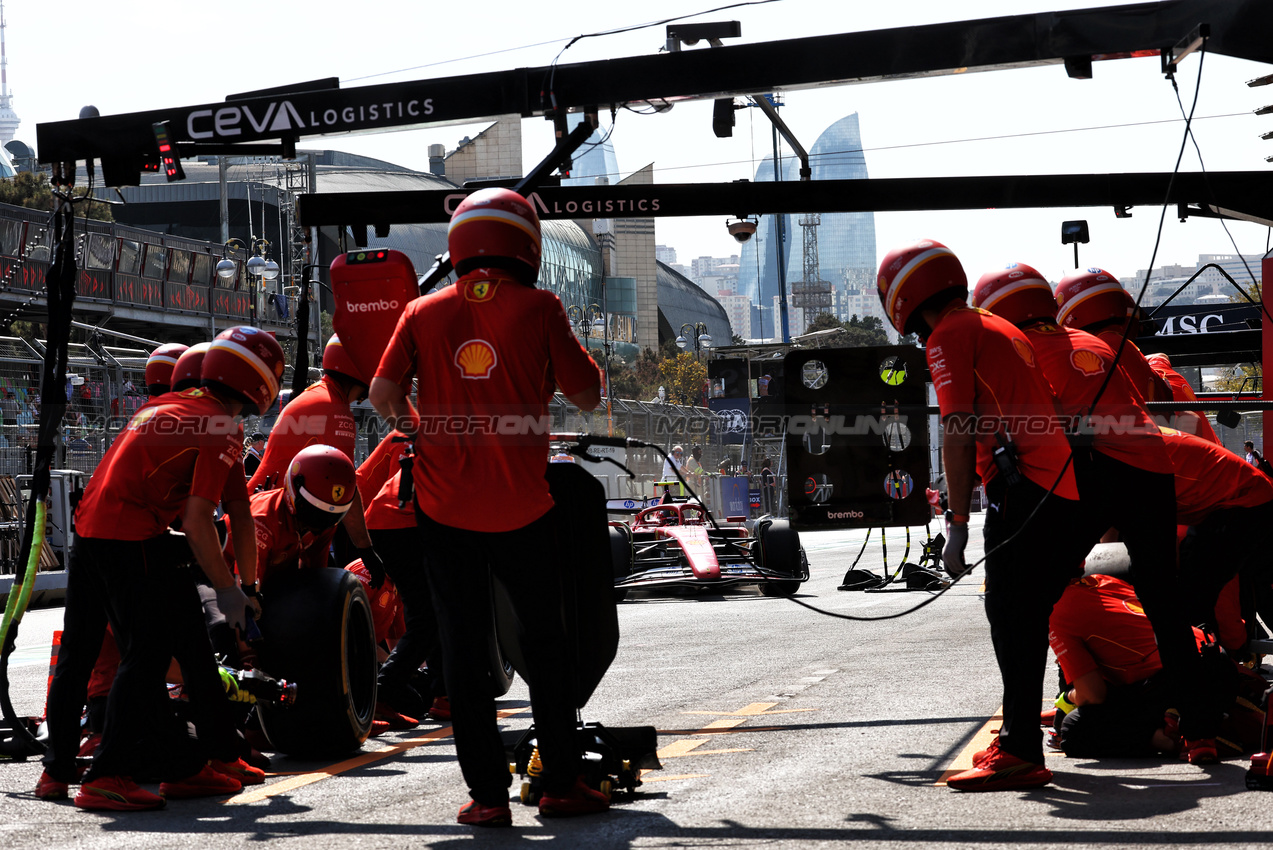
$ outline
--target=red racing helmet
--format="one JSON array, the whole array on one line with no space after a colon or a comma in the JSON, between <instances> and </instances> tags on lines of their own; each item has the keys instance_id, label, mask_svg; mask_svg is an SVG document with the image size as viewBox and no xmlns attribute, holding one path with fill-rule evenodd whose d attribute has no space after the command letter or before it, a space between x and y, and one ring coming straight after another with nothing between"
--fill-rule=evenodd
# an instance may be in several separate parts
<instances>
[{"instance_id":1,"label":"red racing helmet","mask_svg":"<svg viewBox=\"0 0 1273 850\"><path fill-rule=\"evenodd\" d=\"M296 454L289 465L285 488L285 497L288 508L300 522L312 529L324 529L336 525L348 511L357 492L355 468L347 456L332 446L317 444L306 447Z\"/></svg>"},{"instance_id":2,"label":"red racing helmet","mask_svg":"<svg viewBox=\"0 0 1273 850\"><path fill-rule=\"evenodd\" d=\"M187 348L177 359L171 371L171 389L176 392L200 386L203 359L212 343L206 342L201 342Z\"/></svg>"},{"instance_id":3,"label":"red racing helmet","mask_svg":"<svg viewBox=\"0 0 1273 850\"><path fill-rule=\"evenodd\" d=\"M959 260L947 246L933 240L921 240L892 250L886 255L880 266L877 279L878 294L885 312L893 326L901 333L918 333L924 330L919 318L919 308L935 296L945 293L967 298L967 277Z\"/></svg>"},{"instance_id":4,"label":"red racing helmet","mask_svg":"<svg viewBox=\"0 0 1273 850\"><path fill-rule=\"evenodd\" d=\"M279 383L284 371L284 355L281 347L273 335L250 326L239 326L224 330L212 341L203 359L201 373L202 383L218 385L228 390L244 402L247 415L259 414L269 408L279 394Z\"/></svg>"},{"instance_id":5,"label":"red racing helmet","mask_svg":"<svg viewBox=\"0 0 1273 850\"><path fill-rule=\"evenodd\" d=\"M187 349L186 345L178 343L169 343L158 346L149 356L145 368L144 378L149 394L153 396L167 392L173 383L173 372L178 359Z\"/></svg>"},{"instance_id":6,"label":"red racing helmet","mask_svg":"<svg viewBox=\"0 0 1273 850\"><path fill-rule=\"evenodd\" d=\"M1050 286L1039 272L1026 264L1012 263L999 270L984 274L977 283L972 298L973 306L989 311L1016 325L1039 319L1055 319L1057 310L1056 301Z\"/></svg>"},{"instance_id":7,"label":"red racing helmet","mask_svg":"<svg viewBox=\"0 0 1273 850\"><path fill-rule=\"evenodd\" d=\"M1099 268L1090 268L1084 271L1068 275L1061 280L1056 292L1056 300L1058 305L1057 322L1065 326L1086 329L1112 321L1125 322L1135 309L1135 302L1113 274Z\"/></svg>"},{"instance_id":8,"label":"red racing helmet","mask_svg":"<svg viewBox=\"0 0 1273 850\"><path fill-rule=\"evenodd\" d=\"M518 193L504 188L480 189L467 196L455 209L448 230L448 245L451 259L457 273L462 276L475 268L486 267L500 268L525 274L529 269L530 279L525 283L533 283L538 276L541 254L541 229L538 217L532 205Z\"/></svg>"},{"instance_id":9,"label":"red racing helmet","mask_svg":"<svg viewBox=\"0 0 1273 850\"><path fill-rule=\"evenodd\" d=\"M368 382L362 377L362 373L342 344L337 335L333 334L325 345L322 360L322 371L327 372L334 372L345 376L366 386Z\"/></svg>"}]
</instances>

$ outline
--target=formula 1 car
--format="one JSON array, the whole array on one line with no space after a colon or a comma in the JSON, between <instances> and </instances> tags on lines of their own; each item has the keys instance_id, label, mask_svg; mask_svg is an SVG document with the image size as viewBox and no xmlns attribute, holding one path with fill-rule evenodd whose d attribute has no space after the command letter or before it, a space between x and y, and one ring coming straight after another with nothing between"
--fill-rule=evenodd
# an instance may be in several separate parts
<instances>
[{"instance_id":1,"label":"formula 1 car","mask_svg":"<svg viewBox=\"0 0 1273 850\"><path fill-rule=\"evenodd\" d=\"M720 588L738 585L758 585L764 596L791 596L809 576L808 562L798 535L785 520L762 519L756 524L754 536L741 517L730 517L725 524L715 524L702 504L694 501L656 505L639 511L630 525L623 522L610 522L611 549L615 572L615 596L619 601L631 590L676 587L697 589Z\"/></svg>"}]
</instances>

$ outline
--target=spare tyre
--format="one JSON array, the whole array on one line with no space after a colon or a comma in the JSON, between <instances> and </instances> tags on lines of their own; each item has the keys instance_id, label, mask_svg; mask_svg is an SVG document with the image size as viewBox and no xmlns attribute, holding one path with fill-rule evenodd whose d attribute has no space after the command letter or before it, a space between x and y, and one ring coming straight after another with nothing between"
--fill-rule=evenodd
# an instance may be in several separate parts
<instances>
[{"instance_id":1,"label":"spare tyre","mask_svg":"<svg viewBox=\"0 0 1273 850\"><path fill-rule=\"evenodd\" d=\"M759 563L765 570L790 575L791 579L768 580L759 587L764 596L791 596L797 592L802 582L809 578L803 550L800 544L798 532L790 528L787 520L761 521L757 531L760 553Z\"/></svg>"},{"instance_id":2,"label":"spare tyre","mask_svg":"<svg viewBox=\"0 0 1273 850\"><path fill-rule=\"evenodd\" d=\"M288 706L258 705L262 727L274 750L294 756L319 758L342 755L358 749L370 733L375 707L378 668L370 603L358 578L343 569L326 568L279 571L267 578L261 591L265 606L260 625L263 640L258 665L265 674L297 684L296 702Z\"/></svg>"}]
</instances>

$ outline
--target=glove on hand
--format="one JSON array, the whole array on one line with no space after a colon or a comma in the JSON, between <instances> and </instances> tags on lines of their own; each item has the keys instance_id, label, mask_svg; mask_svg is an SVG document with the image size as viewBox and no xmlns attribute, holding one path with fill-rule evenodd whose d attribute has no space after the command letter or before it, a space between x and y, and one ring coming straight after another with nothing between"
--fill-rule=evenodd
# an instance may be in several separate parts
<instances>
[{"instance_id":1,"label":"glove on hand","mask_svg":"<svg viewBox=\"0 0 1273 850\"><path fill-rule=\"evenodd\" d=\"M230 626L241 631L246 628L246 610L250 603L248 598L237 584L215 590L217 606L220 611Z\"/></svg>"},{"instance_id":2,"label":"glove on hand","mask_svg":"<svg viewBox=\"0 0 1273 850\"><path fill-rule=\"evenodd\" d=\"M377 590L383 585L386 575L383 562L373 546L363 549L358 549L358 554L371 577L370 587Z\"/></svg>"},{"instance_id":3,"label":"glove on hand","mask_svg":"<svg viewBox=\"0 0 1273 850\"><path fill-rule=\"evenodd\" d=\"M226 690L227 699L233 702L252 704L256 703L256 697L248 691L240 689L236 678L232 670L219 666L218 670L223 684Z\"/></svg>"},{"instance_id":4,"label":"glove on hand","mask_svg":"<svg viewBox=\"0 0 1273 850\"><path fill-rule=\"evenodd\" d=\"M954 579L959 579L972 568L965 564L964 553L968 540L968 523L947 523L946 529L947 540L942 552L942 560L945 570Z\"/></svg>"}]
</instances>

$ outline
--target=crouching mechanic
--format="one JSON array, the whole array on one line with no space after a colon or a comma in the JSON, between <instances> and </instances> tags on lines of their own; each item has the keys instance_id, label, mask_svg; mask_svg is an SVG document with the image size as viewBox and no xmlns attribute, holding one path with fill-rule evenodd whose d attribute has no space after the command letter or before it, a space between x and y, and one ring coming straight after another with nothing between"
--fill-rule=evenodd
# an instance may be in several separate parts
<instances>
[{"instance_id":1,"label":"crouching mechanic","mask_svg":"<svg viewBox=\"0 0 1273 850\"><path fill-rule=\"evenodd\" d=\"M1045 766L1038 711L1047 657L1048 616L1079 561L1071 546L1037 544L1060 529L1076 527L1080 521L1075 480L1069 462L1070 449L1057 416L1052 393L1025 335L1008 321L967 305L967 277L957 257L941 242L923 241L889 251L879 269L878 292L886 314L897 331L927 337L927 359L943 420L943 456L948 486L948 541L942 557L948 571L956 578L968 570L964 558L974 476L981 475L990 503L984 530L986 577L985 607L1003 685L1003 724L997 740L974 758L974 768L949 778L948 786L969 791L1009 790L1045 785L1053 775Z\"/></svg>"},{"instance_id":2,"label":"crouching mechanic","mask_svg":"<svg viewBox=\"0 0 1273 850\"><path fill-rule=\"evenodd\" d=\"M271 429L260 464L248 483L249 493L281 487L290 462L302 448L316 444L332 446L346 455L351 463L355 462L356 425L351 412L350 404L366 396L367 383L337 337L333 335L324 347L321 379L308 387L288 403ZM345 512L341 524L357 551L356 555L343 557L337 567L359 556L373 577L373 587L378 587L384 576L383 562L373 548L364 521L364 506L356 488L353 492L353 509ZM337 556L347 551L348 545L337 540Z\"/></svg>"},{"instance_id":3,"label":"crouching mechanic","mask_svg":"<svg viewBox=\"0 0 1273 850\"><path fill-rule=\"evenodd\" d=\"M420 537L438 619L458 757L472 800L459 811L458 822L486 826L511 826L508 791L511 780L488 683L486 648L491 629L491 575L505 584L516 611L544 773L540 813L549 817L583 814L607 810L609 798L586 786L581 777L574 702L574 648L568 645L562 618L544 613L560 609L560 566L555 558L553 502L545 476L549 445L547 405L557 387L582 410L593 410L600 401L600 371L574 336L559 298L535 287L540 265L540 229L537 214L523 197L507 189L481 189L457 205L448 230L449 253L460 277L455 285L410 302L400 319L372 383L371 401L381 415L415 439L414 486ZM413 377L419 376L418 411L406 397ZM462 416L474 425L458 435L450 424Z\"/></svg>"},{"instance_id":4,"label":"crouching mechanic","mask_svg":"<svg viewBox=\"0 0 1273 850\"><path fill-rule=\"evenodd\" d=\"M241 528L252 529L258 574L262 583L272 574L288 569L327 567L329 547L336 528L354 503L356 490L354 467L346 455L330 445L311 445L297 452L288 466L283 487L252 494L250 498L251 521L241 524L236 519L227 523L227 538L224 554L233 567L232 553L236 550L236 531Z\"/></svg>"},{"instance_id":5,"label":"crouching mechanic","mask_svg":"<svg viewBox=\"0 0 1273 850\"><path fill-rule=\"evenodd\" d=\"M1049 640L1068 687L1057 701L1057 728L1060 747L1070 757L1136 757L1161 753L1176 754L1182 744L1174 717L1168 722L1166 711L1176 703L1163 669L1153 629L1131 585L1113 576L1094 575L1076 579L1068 586L1051 613ZM1237 674L1231 662L1217 652L1207 652L1208 666L1228 667L1229 688ZM1202 647L1207 640L1202 630L1191 630L1197 646Z\"/></svg>"},{"instance_id":6,"label":"crouching mechanic","mask_svg":"<svg viewBox=\"0 0 1273 850\"><path fill-rule=\"evenodd\" d=\"M165 695L164 676L173 657L179 659L201 742L212 762L193 766L194 773L160 784L161 795L179 797L234 792L243 786L226 772L239 771L238 743L193 579L180 568L191 554L215 589L218 606L229 622L242 627L249 601L222 556L212 516L219 498L231 516L250 523L246 489L240 486L242 437L238 416L267 408L277 395L284 354L274 337L249 326L223 331L211 345L202 363L203 388L166 396L138 412L109 449L87 487L76 511L77 535L69 566L63 643L49 698L50 745L37 794L73 780L85 689L109 619L121 651L121 664L108 700L101 745L74 801L79 808L124 811L163 807L164 798L139 787L132 779L149 764L142 743ZM255 550L241 546L239 571L246 582L255 582ZM185 538L178 546L167 530L180 514Z\"/></svg>"}]
</instances>

